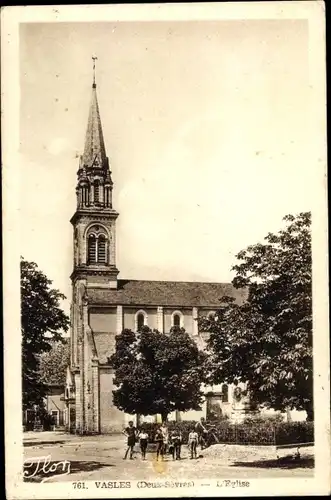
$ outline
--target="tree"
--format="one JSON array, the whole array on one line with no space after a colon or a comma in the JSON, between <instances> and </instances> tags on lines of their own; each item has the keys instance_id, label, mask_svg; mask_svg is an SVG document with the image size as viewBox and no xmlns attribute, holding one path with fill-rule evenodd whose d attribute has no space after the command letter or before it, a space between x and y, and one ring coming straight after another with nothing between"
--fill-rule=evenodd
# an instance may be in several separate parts
<instances>
[{"instance_id":1,"label":"tree","mask_svg":"<svg viewBox=\"0 0 331 500\"><path fill-rule=\"evenodd\" d=\"M276 234L269 233L265 239L265 243L253 245L238 254L239 263L232 268L237 272L232 284L237 288L247 287L247 300L241 305L235 303L233 299L225 297L214 319L209 320L205 318L200 321L200 328L210 333L208 348L211 352L209 363L209 380L216 383L225 381L231 383L246 382L253 401L282 411L287 408L305 410L309 419L313 419L312 346L312 276L311 237L310 229L311 219L310 213L301 213L296 216L288 215L284 218L286 226Z\"/></svg>"},{"instance_id":2,"label":"tree","mask_svg":"<svg viewBox=\"0 0 331 500\"><path fill-rule=\"evenodd\" d=\"M156 330L152 330L144 326L138 334L126 328L121 334L116 336L115 353L108 359L115 372L114 384L118 387L113 392L113 401L118 408L130 414L150 415L161 414L162 421L166 421L169 414L175 410L184 411L201 409L202 397L201 384L203 380L204 353L200 351L192 338L182 328L172 328L169 334L161 333Z\"/></svg>"},{"instance_id":3,"label":"tree","mask_svg":"<svg viewBox=\"0 0 331 500\"><path fill-rule=\"evenodd\" d=\"M52 283L38 268L36 264L32 262L28 262L21 258L21 320L22 342L22 364L23 394L23 408L30 408L34 405L42 405L45 392L45 384L41 381L39 368L40 362L40 354L51 349L51 340L60 341L63 333L67 331L69 326L69 319L65 313L60 309L60 301L66 297L57 290L50 287Z\"/></svg>"},{"instance_id":4,"label":"tree","mask_svg":"<svg viewBox=\"0 0 331 500\"><path fill-rule=\"evenodd\" d=\"M51 342L51 350L44 352L40 355L40 381L45 384L52 384L65 385L66 379L66 372L70 359L69 341L66 339L61 340L63 341Z\"/></svg>"}]
</instances>

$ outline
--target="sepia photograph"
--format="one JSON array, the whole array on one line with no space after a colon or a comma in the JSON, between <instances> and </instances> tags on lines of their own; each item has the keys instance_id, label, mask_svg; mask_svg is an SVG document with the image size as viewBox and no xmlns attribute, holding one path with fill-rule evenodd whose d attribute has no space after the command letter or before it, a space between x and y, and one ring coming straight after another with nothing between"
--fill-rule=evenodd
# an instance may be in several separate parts
<instances>
[{"instance_id":1,"label":"sepia photograph","mask_svg":"<svg viewBox=\"0 0 331 500\"><path fill-rule=\"evenodd\" d=\"M329 492L328 303L324 3L301 1L198 4L8 8L3 11L3 66L4 182L3 187L5 288L13 299L5 301L5 379L7 492L10 498L38 498L238 496ZM17 42L17 60L10 59L9 33Z\"/></svg>"}]
</instances>

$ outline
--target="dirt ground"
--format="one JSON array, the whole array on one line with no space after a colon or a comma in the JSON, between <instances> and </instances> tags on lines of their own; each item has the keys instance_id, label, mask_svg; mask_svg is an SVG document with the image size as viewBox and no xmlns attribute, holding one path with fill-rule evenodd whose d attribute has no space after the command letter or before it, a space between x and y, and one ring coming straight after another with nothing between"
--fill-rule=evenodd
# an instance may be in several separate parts
<instances>
[{"instance_id":1,"label":"dirt ground","mask_svg":"<svg viewBox=\"0 0 331 500\"><path fill-rule=\"evenodd\" d=\"M304 453L300 459L293 459L290 455L296 450L290 450L278 459L275 450L262 454L257 450L245 451L241 448L225 445L216 445L202 451L198 449L199 458L191 461L187 446L182 446L181 461L173 461L171 456L167 456L164 461L156 461L156 454L152 447L148 449L146 460L142 461L138 446L133 460L123 460L126 444L125 437L121 435L83 436L70 435L60 432L25 432L24 437L24 449L25 469L31 471L37 468L36 474L26 480L39 482L46 479L50 482L67 481L100 480L153 480L158 479L175 480L187 480L211 478L224 478L229 479L297 477L312 477L314 473L314 461L312 449ZM51 474L40 467L46 458L48 469L54 464L67 460L70 464L70 474L57 477L58 471ZM40 466L36 467L39 460Z\"/></svg>"}]
</instances>

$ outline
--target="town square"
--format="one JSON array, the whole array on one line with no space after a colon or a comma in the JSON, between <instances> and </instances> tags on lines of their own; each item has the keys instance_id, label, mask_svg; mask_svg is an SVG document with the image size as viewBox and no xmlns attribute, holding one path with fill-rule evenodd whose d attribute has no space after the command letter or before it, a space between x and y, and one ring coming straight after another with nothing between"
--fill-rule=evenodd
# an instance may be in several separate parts
<instances>
[{"instance_id":1,"label":"town square","mask_svg":"<svg viewBox=\"0 0 331 500\"><path fill-rule=\"evenodd\" d=\"M187 481L202 480L209 477L214 479L225 480L229 479L246 481L252 479L267 477L277 478L286 477L308 478L313 477L314 469L313 449L309 447L301 449L301 459L293 460L291 456L296 449L277 454L275 449L268 451L252 449L250 455L243 453L239 450L227 450L224 444L224 451L218 450L219 457L213 456L210 449L200 453L202 457L192 462L189 458L189 452L187 447L183 447L182 460L174 462L170 456L166 457L164 462L156 462L154 448L147 455L147 460L142 462L138 447L134 460L123 463L123 457L125 441L122 435L78 437L59 432L27 432L24 438L24 459L26 464L34 463L34 467L26 467L26 481L37 482L44 480L48 482L69 481L113 481L138 480ZM56 473L50 472L50 465L54 463L60 463L56 469ZM62 466L63 461L69 461L70 474L57 476L68 471L68 465ZM42 469L43 462L48 456L48 466ZM43 457L37 470L38 457ZM279 454L281 459L276 459Z\"/></svg>"}]
</instances>

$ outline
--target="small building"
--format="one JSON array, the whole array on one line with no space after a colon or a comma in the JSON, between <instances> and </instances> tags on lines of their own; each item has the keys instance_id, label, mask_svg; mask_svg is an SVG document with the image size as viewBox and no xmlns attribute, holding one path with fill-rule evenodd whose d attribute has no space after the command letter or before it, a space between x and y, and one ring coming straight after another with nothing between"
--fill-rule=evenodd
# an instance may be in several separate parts
<instances>
[{"instance_id":1,"label":"small building","mask_svg":"<svg viewBox=\"0 0 331 500\"><path fill-rule=\"evenodd\" d=\"M44 406L41 409L37 404L32 408L26 409L23 413L23 430L29 430L39 431L48 430L66 430L67 410L67 404L65 398L65 388L63 384L49 383L46 387L45 396L43 402Z\"/></svg>"},{"instance_id":2,"label":"small building","mask_svg":"<svg viewBox=\"0 0 331 500\"><path fill-rule=\"evenodd\" d=\"M60 430L65 429L66 408L65 399L65 386L58 384L49 384L48 386L47 393L45 399L45 407L48 414L51 418L51 429L56 430Z\"/></svg>"}]
</instances>

